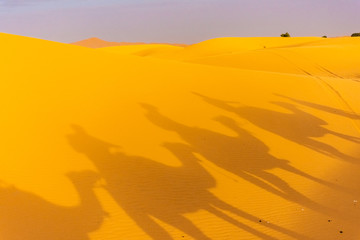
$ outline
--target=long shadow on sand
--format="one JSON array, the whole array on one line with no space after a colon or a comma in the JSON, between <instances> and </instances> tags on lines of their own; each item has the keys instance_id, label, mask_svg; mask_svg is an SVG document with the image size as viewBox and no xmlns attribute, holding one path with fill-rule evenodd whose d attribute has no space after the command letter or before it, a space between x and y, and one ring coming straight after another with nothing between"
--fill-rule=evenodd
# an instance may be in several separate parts
<instances>
[{"instance_id":1,"label":"long shadow on sand","mask_svg":"<svg viewBox=\"0 0 360 240\"><path fill-rule=\"evenodd\" d=\"M273 133L286 139L304 146L321 153L337 159L354 163L358 163L359 159L343 153L334 147L326 143L313 139L318 137L322 137L327 134L331 134L340 138L357 143L360 143L360 138L336 132L322 127L328 123L298 108L294 104L283 102L272 102L272 103L285 109L291 113L284 113L256 107L248 106L243 106L235 107L227 102L212 98L196 93L195 94L203 98L204 101L212 105L222 109L236 114L240 117L245 119L257 126L263 129Z\"/></svg>"},{"instance_id":2,"label":"long shadow on sand","mask_svg":"<svg viewBox=\"0 0 360 240\"><path fill-rule=\"evenodd\" d=\"M356 114L357 113L350 112L335 108L319 104L306 101L297 99L290 97L278 94L275 94L275 95L292 101L293 102L300 104L304 106L319 110L321 110L321 111L333 114L352 119L358 120L360 119L360 115ZM355 138L354 140L360 141L358 138ZM352 136L351 139L352 139L354 138Z\"/></svg>"},{"instance_id":3,"label":"long shadow on sand","mask_svg":"<svg viewBox=\"0 0 360 240\"><path fill-rule=\"evenodd\" d=\"M0 187L0 239L13 240L73 240L89 240L88 234L98 229L102 223L105 216L106 216L99 203L93 191L94 184L98 179L93 172L68 173L69 178L77 189L81 200L80 205L72 207L67 207L59 206L49 202L34 194L20 190L14 187Z\"/></svg>"},{"instance_id":4,"label":"long shadow on sand","mask_svg":"<svg viewBox=\"0 0 360 240\"><path fill-rule=\"evenodd\" d=\"M216 183L214 179L203 167L187 145L178 143L165 143L164 147L177 157L183 164L179 167L168 166L144 157L128 155L119 151L116 145L105 142L90 135L78 126L74 126L75 133L68 136L69 143L75 150L86 155L96 166L99 172L106 182L106 189L129 216L136 222L139 227L153 239L172 239L169 233L156 223L155 218L172 226L182 231L195 239L211 239L193 223L183 214L204 210L229 223L262 239L271 240L275 238L243 223L226 213L229 212L245 219L258 223L259 218L240 210L221 200L211 193L209 189L215 187ZM270 223L265 226L298 239L307 239L307 238L291 231Z\"/></svg>"},{"instance_id":5,"label":"long shadow on sand","mask_svg":"<svg viewBox=\"0 0 360 240\"><path fill-rule=\"evenodd\" d=\"M302 205L317 211L329 214L334 212L333 210L318 204L299 192L285 181L267 170L278 168L332 188L338 188L336 185L317 178L291 166L288 161L276 158L269 154L269 149L265 144L245 130L239 127L234 120L223 116L215 119L220 123L232 130L238 135L234 137L225 135L209 130L197 127L190 127L175 121L163 115L153 106L146 104L141 104L147 111L146 117L154 124L166 130L176 132L191 147L191 151L200 154L209 161L220 167L261 188L285 199Z\"/></svg>"}]
</instances>

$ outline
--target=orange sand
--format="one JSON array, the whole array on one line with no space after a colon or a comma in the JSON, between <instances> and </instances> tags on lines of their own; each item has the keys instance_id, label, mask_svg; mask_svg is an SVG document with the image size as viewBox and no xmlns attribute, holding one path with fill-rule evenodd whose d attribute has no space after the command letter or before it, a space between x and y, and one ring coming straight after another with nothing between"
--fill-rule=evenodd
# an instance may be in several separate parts
<instances>
[{"instance_id":1,"label":"orange sand","mask_svg":"<svg viewBox=\"0 0 360 240\"><path fill-rule=\"evenodd\" d=\"M360 148L360 69L360 38L230 38L216 39L186 47L143 45L93 49L0 33L1 120L0 217L0 240L28 240L203 239L223 240L244 239L312 239L317 240L360 239L360 210Z\"/></svg>"}]
</instances>

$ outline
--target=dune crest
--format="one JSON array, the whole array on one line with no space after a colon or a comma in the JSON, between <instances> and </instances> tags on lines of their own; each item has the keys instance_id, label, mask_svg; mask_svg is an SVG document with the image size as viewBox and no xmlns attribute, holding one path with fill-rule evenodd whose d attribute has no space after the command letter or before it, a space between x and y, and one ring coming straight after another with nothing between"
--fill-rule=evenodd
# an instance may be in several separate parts
<instances>
[{"instance_id":1,"label":"dune crest","mask_svg":"<svg viewBox=\"0 0 360 240\"><path fill-rule=\"evenodd\" d=\"M142 45L147 44L147 43L141 42L111 42L107 41L94 37L92 38L90 38L83 40L71 43L73 45L81 46L91 48L101 48L108 47L121 46L138 45ZM149 43L150 44L158 44L176 46L187 46L184 44L177 44L157 43Z\"/></svg>"},{"instance_id":2,"label":"dune crest","mask_svg":"<svg viewBox=\"0 0 360 240\"><path fill-rule=\"evenodd\" d=\"M160 46L156 48L144 45L138 46L133 46L132 51L128 51L127 47L115 47L104 49L105 50L120 54L126 53L127 54L173 60L192 63L222 67L274 72L279 73L297 74L313 76L360 79L359 59L354 59L351 55L360 53L360 40L356 38L343 37L339 38L297 37L286 38L274 37L234 38L220 38L208 40L179 49Z\"/></svg>"}]
</instances>

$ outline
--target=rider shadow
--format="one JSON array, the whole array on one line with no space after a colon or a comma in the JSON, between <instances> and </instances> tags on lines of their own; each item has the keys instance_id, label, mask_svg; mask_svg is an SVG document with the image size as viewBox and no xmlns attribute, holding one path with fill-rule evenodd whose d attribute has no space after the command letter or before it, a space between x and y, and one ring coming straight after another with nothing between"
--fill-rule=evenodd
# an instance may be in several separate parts
<instances>
[{"instance_id":1,"label":"rider shadow","mask_svg":"<svg viewBox=\"0 0 360 240\"><path fill-rule=\"evenodd\" d=\"M127 213L145 233L153 239L172 239L169 233L162 228L154 219L155 218L182 231L195 239L211 239L183 214L204 210L229 223L262 239L271 240L275 238L242 223L224 212L229 212L253 222L258 222L259 218L240 210L221 200L211 193L209 189L215 187L216 183L214 179L203 167L187 145L178 143L165 143L164 147L180 160L182 165L178 167L168 166L144 157L128 155L118 150L118 146L98 139L88 134L80 126L74 126L75 133L68 136L69 143L75 150L87 156L95 165L106 182L105 188L122 209ZM307 238L303 236L271 223L266 226L291 236Z\"/></svg>"},{"instance_id":2,"label":"rider shadow","mask_svg":"<svg viewBox=\"0 0 360 240\"><path fill-rule=\"evenodd\" d=\"M94 190L94 185L98 178L93 172L83 172L75 173L76 172L67 174L77 190L80 197L80 203L78 206L70 207L59 206L49 202L34 194L20 190L12 186L4 186L0 187L0 238L8 240L17 240L21 239L32 240L65 240L89 240L89 233L97 230L101 225L106 215L95 195Z\"/></svg>"},{"instance_id":3,"label":"rider shadow","mask_svg":"<svg viewBox=\"0 0 360 240\"><path fill-rule=\"evenodd\" d=\"M308 207L317 211L329 214L335 211L313 201L299 192L285 181L267 170L276 168L284 170L310 180L327 186L331 188L341 188L334 184L310 175L290 165L289 161L277 158L269 154L269 148L261 141L245 130L239 127L234 120L223 116L216 119L217 121L235 132L238 136L228 136L209 130L197 127L190 127L175 121L165 116L158 111L156 107L146 104L141 104L147 111L146 117L154 124L165 130L176 132L190 146L192 151L201 155L206 159L221 168L236 175L241 178L267 191L285 199Z\"/></svg>"},{"instance_id":4,"label":"rider shadow","mask_svg":"<svg viewBox=\"0 0 360 240\"><path fill-rule=\"evenodd\" d=\"M292 101L293 102L315 109L325 112L337 115L348 118L356 120L360 120L360 115L356 114L357 113L350 112L335 108L319 104L306 101L297 99L279 94L275 94L275 95Z\"/></svg>"},{"instance_id":5,"label":"rider shadow","mask_svg":"<svg viewBox=\"0 0 360 240\"><path fill-rule=\"evenodd\" d=\"M240 117L265 130L273 133L286 139L323 154L340 160L344 160L353 163L357 163L359 159L341 152L341 151L330 145L314 139L315 138L322 137L327 134L331 134L340 138L356 143L360 143L360 138L336 132L322 127L328 123L298 108L292 104L284 102L272 102L273 104L282 107L291 113L286 113L255 107L243 105L236 107L227 102L212 98L197 93L193 93L203 98L203 99L206 102L221 109L234 113Z\"/></svg>"}]
</instances>

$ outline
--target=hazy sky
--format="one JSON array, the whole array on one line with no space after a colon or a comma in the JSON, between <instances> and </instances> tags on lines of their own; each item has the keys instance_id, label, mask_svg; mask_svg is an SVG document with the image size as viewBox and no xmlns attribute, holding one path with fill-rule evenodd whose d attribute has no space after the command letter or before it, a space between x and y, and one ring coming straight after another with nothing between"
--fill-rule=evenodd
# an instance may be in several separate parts
<instances>
[{"instance_id":1,"label":"hazy sky","mask_svg":"<svg viewBox=\"0 0 360 240\"><path fill-rule=\"evenodd\" d=\"M237 36L241 37L258 36L278 36L282 33L288 32L293 36L338 36L349 35L354 32L360 32L360 0L0 0L0 32L22 35L63 42L71 42L91 37L97 37L112 41L176 42L181 43L194 43L212 38Z\"/></svg>"}]
</instances>

